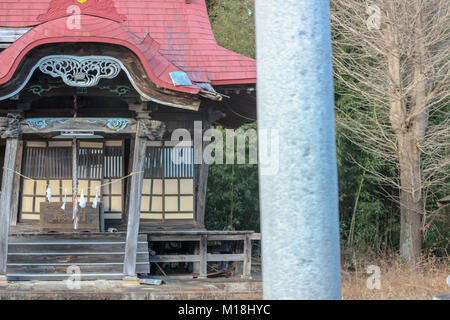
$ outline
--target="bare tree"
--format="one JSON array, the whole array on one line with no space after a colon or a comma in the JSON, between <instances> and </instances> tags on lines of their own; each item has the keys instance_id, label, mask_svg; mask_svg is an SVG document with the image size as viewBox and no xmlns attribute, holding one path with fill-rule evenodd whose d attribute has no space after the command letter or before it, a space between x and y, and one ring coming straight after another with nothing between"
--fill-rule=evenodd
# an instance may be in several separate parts
<instances>
[{"instance_id":1,"label":"bare tree","mask_svg":"<svg viewBox=\"0 0 450 320\"><path fill-rule=\"evenodd\" d=\"M450 137L449 100L449 0L331 0L334 35L334 64L336 76L344 86L343 94L350 95L356 103L337 109L338 124L349 139L369 154L396 168L395 172L390 175L366 168L382 182L398 187L401 218L400 254L407 263L414 264L421 253L421 231L427 217L426 202L428 191L432 185L448 185L449 163L448 152Z\"/></svg>"}]
</instances>

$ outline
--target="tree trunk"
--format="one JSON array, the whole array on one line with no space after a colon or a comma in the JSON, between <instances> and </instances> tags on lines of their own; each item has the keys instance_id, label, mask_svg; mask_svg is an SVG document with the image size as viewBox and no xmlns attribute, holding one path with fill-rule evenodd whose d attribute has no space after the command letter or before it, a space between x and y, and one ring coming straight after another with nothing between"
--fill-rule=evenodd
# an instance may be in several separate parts
<instances>
[{"instance_id":1,"label":"tree trunk","mask_svg":"<svg viewBox=\"0 0 450 320\"><path fill-rule=\"evenodd\" d=\"M416 0L415 4L417 20L414 29L414 44L415 52L413 60L413 83L415 84L411 99L411 106L407 122L409 125L408 133L399 139L399 148L401 177L401 184L402 190L400 195L401 211L401 220L400 253L403 260L411 265L416 264L421 252L421 234L422 216L424 212L424 203L423 194L421 189L422 179L421 152L419 146L423 143L426 131L429 124L429 111L427 107L427 84L425 74L425 61L426 50L424 45L422 16L423 12L422 0Z\"/></svg>"},{"instance_id":2,"label":"tree trunk","mask_svg":"<svg viewBox=\"0 0 450 320\"><path fill-rule=\"evenodd\" d=\"M421 216L423 209L423 201L420 187L421 183L421 177L420 154L412 134L408 133L397 135L399 150L400 174L400 207L401 219L400 242L400 254L402 259L408 264L412 266L417 262L421 252Z\"/></svg>"},{"instance_id":3,"label":"tree trunk","mask_svg":"<svg viewBox=\"0 0 450 320\"><path fill-rule=\"evenodd\" d=\"M396 135L398 146L398 157L400 172L400 211L401 215L400 248L400 255L407 264L414 265L421 253L421 215L423 211L423 200L421 187L422 183L421 154L418 146L423 140L428 118L424 96L425 85L423 81L418 81L411 100L412 107L407 108L405 101L405 93L402 84L402 72L399 36L400 30L393 24L387 24L385 39L387 46L390 50L386 54L389 69L390 83L390 120L392 128ZM421 32L417 28L422 28L420 23L416 28L416 57L413 63L414 71L414 80L422 79L423 74L422 65L424 49L420 42ZM396 13L396 6L393 1L385 0L385 10L390 21L395 21Z\"/></svg>"}]
</instances>

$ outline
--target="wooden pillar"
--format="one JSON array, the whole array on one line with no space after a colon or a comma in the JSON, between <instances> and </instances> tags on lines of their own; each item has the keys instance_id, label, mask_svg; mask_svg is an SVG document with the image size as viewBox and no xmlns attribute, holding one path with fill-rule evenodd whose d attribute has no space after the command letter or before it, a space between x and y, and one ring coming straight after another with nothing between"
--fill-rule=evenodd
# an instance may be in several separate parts
<instances>
[{"instance_id":1,"label":"wooden pillar","mask_svg":"<svg viewBox=\"0 0 450 320\"><path fill-rule=\"evenodd\" d=\"M199 277L202 278L207 278L207 235L201 235L200 242L200 272Z\"/></svg>"},{"instance_id":2,"label":"wooden pillar","mask_svg":"<svg viewBox=\"0 0 450 320\"><path fill-rule=\"evenodd\" d=\"M75 137L74 136L72 143L72 188L73 188L72 192L73 202L72 200L73 206L73 219L78 219L78 162L78 154L77 141ZM74 230L78 229L78 222L74 220Z\"/></svg>"},{"instance_id":3,"label":"wooden pillar","mask_svg":"<svg viewBox=\"0 0 450 320\"><path fill-rule=\"evenodd\" d=\"M199 164L198 181L197 197L196 210L197 223L203 228L205 224L205 215L206 201L207 185L208 179L209 165L204 162L202 153L202 162L203 163ZM210 136L206 137L206 135L202 140L202 146L201 153L205 148L210 142ZM210 129L210 123L207 121L203 121L205 127L203 133ZM197 148L199 146L194 146Z\"/></svg>"},{"instance_id":4,"label":"wooden pillar","mask_svg":"<svg viewBox=\"0 0 450 320\"><path fill-rule=\"evenodd\" d=\"M13 189L12 194L11 207L10 226L16 226L18 221L19 205L20 192L21 184L21 177L18 175L14 175ZM24 144L23 140L20 140L18 144L16 159L16 162L14 170L21 173Z\"/></svg>"},{"instance_id":5,"label":"wooden pillar","mask_svg":"<svg viewBox=\"0 0 450 320\"><path fill-rule=\"evenodd\" d=\"M5 281L6 279L8 247L8 241L10 221L11 203L13 188L14 174L13 170L15 167L16 156L19 139L17 138L8 138L6 146L4 166L2 182L2 191L0 201L0 281Z\"/></svg>"},{"instance_id":6,"label":"wooden pillar","mask_svg":"<svg viewBox=\"0 0 450 320\"><path fill-rule=\"evenodd\" d=\"M244 253L243 274L243 278L247 279L251 279L251 271L252 251L252 242L250 237L251 236L247 234L245 235L244 244Z\"/></svg>"},{"instance_id":7,"label":"wooden pillar","mask_svg":"<svg viewBox=\"0 0 450 320\"><path fill-rule=\"evenodd\" d=\"M124 263L124 277L136 277L136 263L137 245L139 232L140 216L142 189L144 173L144 164L146 152L147 139L141 135L141 124L138 122L133 155L133 165L132 169L135 174L131 177L131 186L129 192L128 221L125 256Z\"/></svg>"}]
</instances>

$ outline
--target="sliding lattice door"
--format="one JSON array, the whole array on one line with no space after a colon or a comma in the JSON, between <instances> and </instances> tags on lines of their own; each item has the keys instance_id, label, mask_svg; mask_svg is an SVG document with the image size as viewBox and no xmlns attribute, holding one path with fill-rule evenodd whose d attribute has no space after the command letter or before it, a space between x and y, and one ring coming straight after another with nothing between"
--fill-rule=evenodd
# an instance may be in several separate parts
<instances>
[{"instance_id":1,"label":"sliding lattice door","mask_svg":"<svg viewBox=\"0 0 450 320\"><path fill-rule=\"evenodd\" d=\"M103 142L90 142L80 141L78 148L78 194L79 198L83 194L88 204L94 201L97 193L98 193L100 202L102 197L101 188L103 178L104 148Z\"/></svg>"},{"instance_id":2,"label":"sliding lattice door","mask_svg":"<svg viewBox=\"0 0 450 320\"><path fill-rule=\"evenodd\" d=\"M154 221L194 220L195 216L194 203L195 205L194 188L195 183L194 179L193 148L189 146L173 148L168 141L164 145L159 142L153 142L147 147L145 163L145 172L143 185L141 209L141 219L144 221L156 222Z\"/></svg>"},{"instance_id":3,"label":"sliding lattice door","mask_svg":"<svg viewBox=\"0 0 450 320\"><path fill-rule=\"evenodd\" d=\"M32 179L22 178L22 194L20 216L20 220L24 222L40 220L40 203L45 201L48 172L48 159L47 152L48 154L47 142L42 141L32 142L30 141L25 144L24 160L22 174Z\"/></svg>"},{"instance_id":4,"label":"sliding lattice door","mask_svg":"<svg viewBox=\"0 0 450 320\"><path fill-rule=\"evenodd\" d=\"M103 204L105 219L115 221L119 221L123 218L124 200L124 183L127 180L120 180L124 175L125 170L124 165L124 143L121 139L117 141L106 141L105 146L104 169L104 175L103 198Z\"/></svg>"},{"instance_id":5,"label":"sliding lattice door","mask_svg":"<svg viewBox=\"0 0 450 320\"><path fill-rule=\"evenodd\" d=\"M40 220L40 203L47 201L46 194L47 186L50 186L52 196L50 202L63 202L66 197L67 202L72 202L73 185L72 178L72 141L27 141L25 145L22 174L30 179L22 178L22 191L20 205L20 222L36 222ZM102 202L106 220L121 220L123 213L123 180L117 181L124 174L124 145L122 140L101 142L83 141L78 141L78 167L77 171L78 183L78 198L83 193L87 203L92 204L98 192L100 202Z\"/></svg>"}]
</instances>

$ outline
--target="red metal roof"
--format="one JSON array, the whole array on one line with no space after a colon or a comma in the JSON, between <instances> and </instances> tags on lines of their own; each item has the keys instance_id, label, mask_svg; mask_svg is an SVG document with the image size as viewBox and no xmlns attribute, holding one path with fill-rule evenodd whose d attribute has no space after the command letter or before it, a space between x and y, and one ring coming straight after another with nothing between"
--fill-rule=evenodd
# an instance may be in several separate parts
<instances>
[{"instance_id":1,"label":"red metal roof","mask_svg":"<svg viewBox=\"0 0 450 320\"><path fill-rule=\"evenodd\" d=\"M102 42L116 44L127 47L139 56L150 79L159 86L178 91L193 93L199 92L196 87L174 87L168 73L175 71L185 71L193 82L209 82L213 85L246 84L256 83L256 60L238 54L218 46L215 40L208 17L205 0L191 0L189 4L184 0L26 0L2 0L0 4L0 27L31 27L33 28L0 54L0 84L9 81L24 55L32 49L43 44L62 42ZM71 5L77 5L81 12L81 29L69 29L67 25L67 8Z\"/></svg>"}]
</instances>

